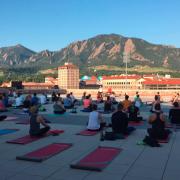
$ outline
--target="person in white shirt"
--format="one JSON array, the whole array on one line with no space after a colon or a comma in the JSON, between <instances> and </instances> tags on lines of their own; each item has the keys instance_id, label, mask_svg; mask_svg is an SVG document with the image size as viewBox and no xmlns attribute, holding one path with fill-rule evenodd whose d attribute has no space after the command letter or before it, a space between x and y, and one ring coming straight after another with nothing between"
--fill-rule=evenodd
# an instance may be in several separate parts
<instances>
[{"instance_id":1,"label":"person in white shirt","mask_svg":"<svg viewBox=\"0 0 180 180\"><path fill-rule=\"evenodd\" d=\"M44 92L39 98L40 98L40 104L42 105L47 103L47 100L45 94L44 96Z\"/></svg>"},{"instance_id":2,"label":"person in white shirt","mask_svg":"<svg viewBox=\"0 0 180 180\"><path fill-rule=\"evenodd\" d=\"M102 116L97 110L97 105L95 104L92 105L92 110L94 111L90 112L89 117L88 126L87 124L87 129L91 131L97 131L102 129L105 125L105 123Z\"/></svg>"},{"instance_id":3,"label":"person in white shirt","mask_svg":"<svg viewBox=\"0 0 180 180\"><path fill-rule=\"evenodd\" d=\"M102 95L103 92L102 85L101 87L100 85L99 91Z\"/></svg>"},{"instance_id":4,"label":"person in white shirt","mask_svg":"<svg viewBox=\"0 0 180 180\"><path fill-rule=\"evenodd\" d=\"M17 107L21 107L23 104L22 98L20 94L18 94L18 96L15 100L15 106Z\"/></svg>"},{"instance_id":5,"label":"person in white shirt","mask_svg":"<svg viewBox=\"0 0 180 180\"><path fill-rule=\"evenodd\" d=\"M13 91L13 97L16 98L17 96L16 91Z\"/></svg>"}]
</instances>

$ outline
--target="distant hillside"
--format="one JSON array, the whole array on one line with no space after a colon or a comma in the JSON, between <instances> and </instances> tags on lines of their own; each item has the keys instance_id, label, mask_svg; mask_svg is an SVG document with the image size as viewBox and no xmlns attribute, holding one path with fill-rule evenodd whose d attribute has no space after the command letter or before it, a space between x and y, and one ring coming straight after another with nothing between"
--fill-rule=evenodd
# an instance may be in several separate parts
<instances>
[{"instance_id":1,"label":"distant hillside","mask_svg":"<svg viewBox=\"0 0 180 180\"><path fill-rule=\"evenodd\" d=\"M58 51L51 52L47 50L37 53L30 50L20 45L9 47L4 48L0 48L0 64L3 68L4 66L17 67L36 67L38 70L54 68L60 65L69 60L80 67L80 69L89 71L88 70L89 67L99 66L103 65L108 66L124 67L123 58L123 53L129 54L130 61L128 65L130 67L144 66L149 67L162 67L167 69L176 70L180 69L180 48L176 48L171 46L159 45L152 44L146 41L141 39L124 37L119 35L113 34L109 35L99 35L89 39L72 43L68 46Z\"/></svg>"},{"instance_id":2,"label":"distant hillside","mask_svg":"<svg viewBox=\"0 0 180 180\"><path fill-rule=\"evenodd\" d=\"M12 66L20 64L19 65L26 63L26 61L29 61L29 58L35 54L36 54L35 52L19 44L15 46L5 47L0 48L0 65L3 66Z\"/></svg>"}]
</instances>

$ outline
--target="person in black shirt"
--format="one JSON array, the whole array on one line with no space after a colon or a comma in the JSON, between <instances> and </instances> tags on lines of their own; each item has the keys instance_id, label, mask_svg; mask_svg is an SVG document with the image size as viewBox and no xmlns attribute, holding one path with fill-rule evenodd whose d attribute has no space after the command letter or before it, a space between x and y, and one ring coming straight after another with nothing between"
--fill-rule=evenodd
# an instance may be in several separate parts
<instances>
[{"instance_id":1,"label":"person in black shirt","mask_svg":"<svg viewBox=\"0 0 180 180\"><path fill-rule=\"evenodd\" d=\"M122 111L123 109L123 105L120 103L119 102L117 109L117 111L116 112L112 114L111 120L112 126L112 130L114 134L120 134L127 135L134 130L136 129L132 127L128 127L128 119L127 114Z\"/></svg>"},{"instance_id":2,"label":"person in black shirt","mask_svg":"<svg viewBox=\"0 0 180 180\"><path fill-rule=\"evenodd\" d=\"M170 108L169 114L169 118L171 122L171 123L175 124L179 124L180 126L180 108L178 102L174 102L173 105L174 106L171 110Z\"/></svg>"},{"instance_id":3,"label":"person in black shirt","mask_svg":"<svg viewBox=\"0 0 180 180\"><path fill-rule=\"evenodd\" d=\"M57 101L58 98L55 92L53 92L51 96L53 97L51 99L52 101L53 102Z\"/></svg>"},{"instance_id":4,"label":"person in black shirt","mask_svg":"<svg viewBox=\"0 0 180 180\"><path fill-rule=\"evenodd\" d=\"M31 95L27 95L24 102L23 103L23 111L25 112L29 112L29 109L31 105Z\"/></svg>"},{"instance_id":5,"label":"person in black shirt","mask_svg":"<svg viewBox=\"0 0 180 180\"><path fill-rule=\"evenodd\" d=\"M38 106L32 106L30 109L30 127L29 134L32 136L41 136L45 134L50 130L50 126L46 123L44 118L42 116L38 115ZM40 127L41 123L44 127L42 128Z\"/></svg>"},{"instance_id":6,"label":"person in black shirt","mask_svg":"<svg viewBox=\"0 0 180 180\"><path fill-rule=\"evenodd\" d=\"M107 99L104 103L104 112L112 112L113 108L111 98L110 100L110 96L107 96Z\"/></svg>"},{"instance_id":7,"label":"person in black shirt","mask_svg":"<svg viewBox=\"0 0 180 180\"><path fill-rule=\"evenodd\" d=\"M129 117L129 121L139 122L143 120L143 119L140 115L139 117L140 111L139 113L139 108L135 106L135 105L134 101L132 104L128 109Z\"/></svg>"},{"instance_id":8,"label":"person in black shirt","mask_svg":"<svg viewBox=\"0 0 180 180\"><path fill-rule=\"evenodd\" d=\"M154 139L166 139L168 136L170 132L170 131L165 129L165 117L162 112L161 109L161 107L159 103L158 102L155 106L155 110L153 114L149 117L149 121L148 121L152 126L152 128L148 128L148 130L147 130L150 137Z\"/></svg>"}]
</instances>

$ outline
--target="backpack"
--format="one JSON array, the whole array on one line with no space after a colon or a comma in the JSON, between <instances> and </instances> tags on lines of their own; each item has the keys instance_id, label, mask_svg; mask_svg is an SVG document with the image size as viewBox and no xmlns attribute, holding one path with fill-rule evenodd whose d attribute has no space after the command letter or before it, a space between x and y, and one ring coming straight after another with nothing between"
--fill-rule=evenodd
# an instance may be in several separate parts
<instances>
[{"instance_id":1,"label":"backpack","mask_svg":"<svg viewBox=\"0 0 180 180\"><path fill-rule=\"evenodd\" d=\"M145 136L145 139L144 137L143 142L152 147L160 147L160 145L157 140L156 140L153 138L149 136Z\"/></svg>"}]
</instances>

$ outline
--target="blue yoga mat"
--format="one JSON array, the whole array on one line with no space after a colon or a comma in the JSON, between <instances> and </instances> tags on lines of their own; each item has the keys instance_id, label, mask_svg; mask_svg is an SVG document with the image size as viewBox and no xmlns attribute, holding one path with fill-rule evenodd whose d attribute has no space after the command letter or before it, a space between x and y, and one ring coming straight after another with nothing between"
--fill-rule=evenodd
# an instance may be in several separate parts
<instances>
[{"instance_id":1,"label":"blue yoga mat","mask_svg":"<svg viewBox=\"0 0 180 180\"><path fill-rule=\"evenodd\" d=\"M16 132L17 131L19 130L17 129L0 129L0 135L3 135Z\"/></svg>"}]
</instances>

